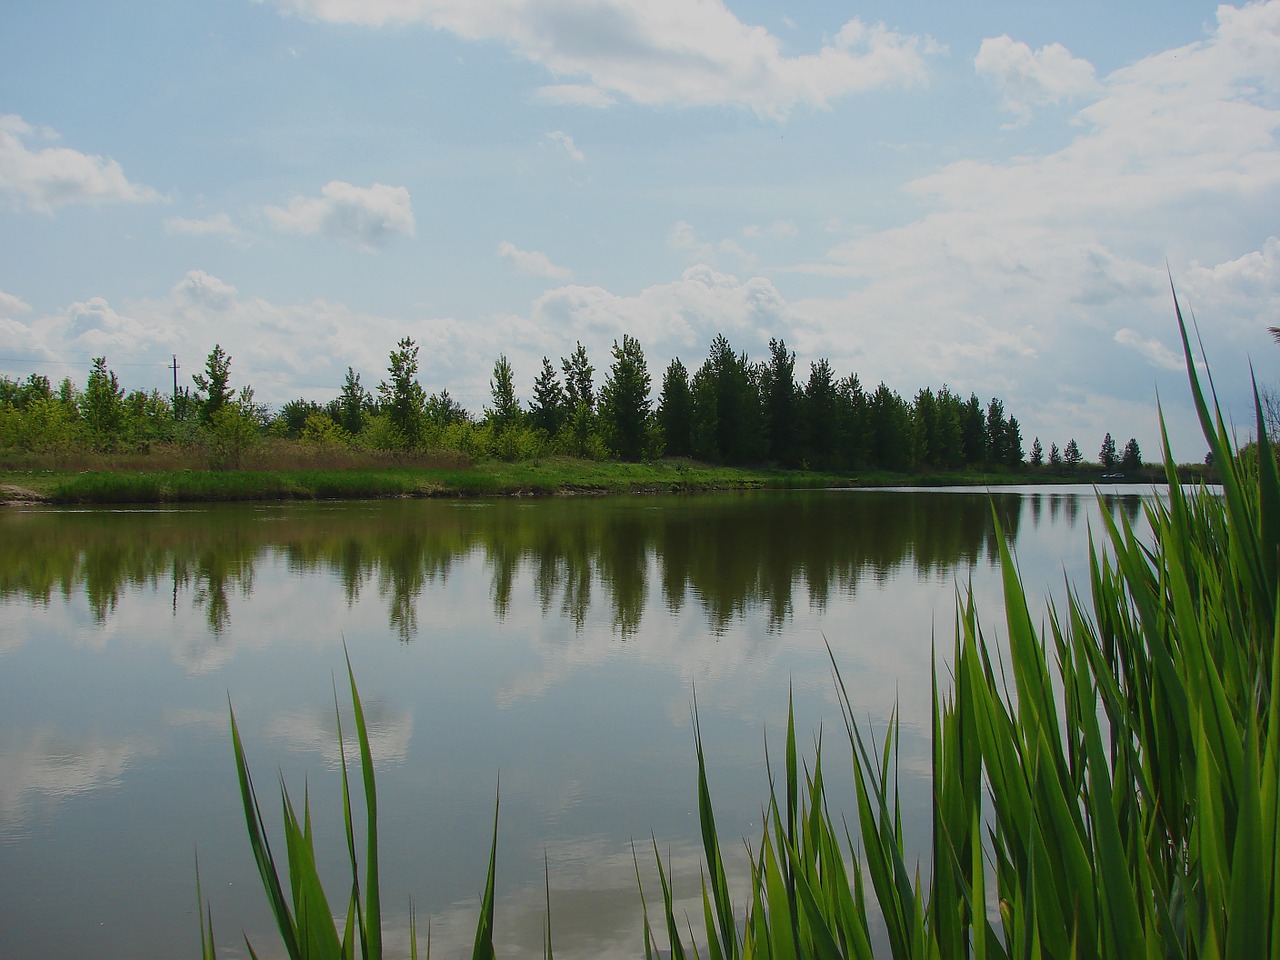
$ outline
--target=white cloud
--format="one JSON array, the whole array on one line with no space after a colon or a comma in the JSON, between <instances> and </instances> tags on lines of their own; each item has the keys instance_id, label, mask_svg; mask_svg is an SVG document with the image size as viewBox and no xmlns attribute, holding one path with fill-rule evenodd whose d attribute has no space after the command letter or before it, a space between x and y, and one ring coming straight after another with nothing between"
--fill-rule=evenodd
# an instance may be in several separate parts
<instances>
[{"instance_id":1,"label":"white cloud","mask_svg":"<svg viewBox=\"0 0 1280 960\"><path fill-rule=\"evenodd\" d=\"M572 160L580 163L585 161L585 156L581 150L576 146L572 137L560 130L555 130L547 134L547 138L561 148L568 156Z\"/></svg>"},{"instance_id":2,"label":"white cloud","mask_svg":"<svg viewBox=\"0 0 1280 960\"><path fill-rule=\"evenodd\" d=\"M1154 365L1168 370L1179 371L1184 368L1184 359L1180 349L1174 350L1158 339L1144 337L1136 331L1129 328L1122 328L1116 332L1114 338L1116 342L1134 349Z\"/></svg>"},{"instance_id":3,"label":"white cloud","mask_svg":"<svg viewBox=\"0 0 1280 960\"><path fill-rule=\"evenodd\" d=\"M74 203L151 202L159 199L158 193L147 187L133 184L126 177L119 163L113 160L63 147L46 146L30 149L24 141L37 137L47 139L57 135L47 130L36 131L18 115L0 115L0 192L10 195L15 205L50 214L56 207Z\"/></svg>"},{"instance_id":4,"label":"white cloud","mask_svg":"<svg viewBox=\"0 0 1280 960\"><path fill-rule=\"evenodd\" d=\"M14 318L21 314L29 312L30 308L23 300L0 289L0 318Z\"/></svg>"},{"instance_id":5,"label":"white cloud","mask_svg":"<svg viewBox=\"0 0 1280 960\"><path fill-rule=\"evenodd\" d=\"M782 117L799 105L823 108L834 98L886 86L919 83L927 77L925 57L938 49L931 39L897 33L880 24L869 25L853 18L814 54L783 56L778 39L762 27L742 23L720 0L653 0L644 4L623 0L523 2L519 0L274 0L278 7L321 21L379 26L412 22L424 23L466 39L500 42L561 78L579 78L583 81L544 88L541 96L596 105L617 98L648 105L699 106L730 104L745 106L763 116Z\"/></svg>"},{"instance_id":6,"label":"white cloud","mask_svg":"<svg viewBox=\"0 0 1280 960\"><path fill-rule=\"evenodd\" d=\"M504 241L499 244L497 251L500 257L512 263L520 273L553 279L566 279L572 274L568 269L556 265L543 253L536 251L523 251L508 241Z\"/></svg>"},{"instance_id":7,"label":"white cloud","mask_svg":"<svg viewBox=\"0 0 1280 960\"><path fill-rule=\"evenodd\" d=\"M308 235L320 234L352 243L365 250L372 250L385 245L396 236L414 236L415 226L409 191L403 186L395 187L377 183L365 189L344 181L334 180L324 186L319 197L294 196L285 207L270 207L264 210L269 221L277 230Z\"/></svg>"},{"instance_id":8,"label":"white cloud","mask_svg":"<svg viewBox=\"0 0 1280 960\"><path fill-rule=\"evenodd\" d=\"M1002 36L984 39L974 62L977 73L990 78L1001 88L1004 96L1003 106L1023 120L1029 119L1033 106L1052 104L1096 92L1097 86L1094 69L1089 61L1074 57L1066 47L1056 43L1046 45L1034 51L1027 44Z\"/></svg>"},{"instance_id":9,"label":"white cloud","mask_svg":"<svg viewBox=\"0 0 1280 960\"><path fill-rule=\"evenodd\" d=\"M216 235L237 236L242 232L234 224L226 213L218 213L204 219L191 219L179 217L168 218L163 222L166 232L177 235L200 236Z\"/></svg>"},{"instance_id":10,"label":"white cloud","mask_svg":"<svg viewBox=\"0 0 1280 960\"><path fill-rule=\"evenodd\" d=\"M799 232L794 222L789 220L779 220L764 226L753 224L744 227L741 232L744 237L751 238L767 237L777 239L789 238L797 236Z\"/></svg>"},{"instance_id":11,"label":"white cloud","mask_svg":"<svg viewBox=\"0 0 1280 960\"><path fill-rule=\"evenodd\" d=\"M601 108L608 107L617 101L603 90L584 84L554 84L541 87L535 92L537 99L549 104Z\"/></svg>"}]
</instances>

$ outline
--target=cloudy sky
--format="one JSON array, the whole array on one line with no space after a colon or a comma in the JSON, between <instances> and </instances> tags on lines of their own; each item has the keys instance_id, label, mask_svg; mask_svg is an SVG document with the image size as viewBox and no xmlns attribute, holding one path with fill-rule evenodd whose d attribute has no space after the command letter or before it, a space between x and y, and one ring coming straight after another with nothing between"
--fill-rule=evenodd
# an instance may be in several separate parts
<instances>
[{"instance_id":1,"label":"cloudy sky","mask_svg":"<svg viewBox=\"0 0 1280 960\"><path fill-rule=\"evenodd\" d=\"M697 365L717 332L755 359L779 336L797 353L801 380L815 358L911 397L923 385L1000 397L1031 437L1063 444L1074 435L1091 458L1107 430L1157 456L1157 391L1182 460L1205 452L1188 411L1168 278L1194 312L1222 400L1242 419L1250 361L1264 384L1280 378L1280 351L1265 330L1280 320L1280 0L1237 7L1179 0L1063 4L697 0L145 0L22 0L0 6L0 375L85 379L91 358L103 354L127 386L169 389L173 354L185 383L217 341L231 354L234 384L252 383L260 400L332 399L350 365L374 388L399 337L418 342L427 392L446 388L475 412L486 402L493 360L505 351L526 399L541 356L565 357L581 339L601 372L624 332L640 339L656 384L672 356Z\"/></svg>"}]
</instances>

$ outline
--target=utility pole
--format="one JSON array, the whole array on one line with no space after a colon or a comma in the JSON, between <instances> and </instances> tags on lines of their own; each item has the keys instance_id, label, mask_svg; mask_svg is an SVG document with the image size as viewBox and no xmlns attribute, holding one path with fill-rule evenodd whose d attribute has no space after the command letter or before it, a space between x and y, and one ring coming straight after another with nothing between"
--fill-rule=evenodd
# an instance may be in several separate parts
<instances>
[{"instance_id":1,"label":"utility pole","mask_svg":"<svg viewBox=\"0 0 1280 960\"><path fill-rule=\"evenodd\" d=\"M175 417L177 413L178 401L178 388L177 373L179 366L177 362L176 355L172 355L173 384L173 405Z\"/></svg>"}]
</instances>

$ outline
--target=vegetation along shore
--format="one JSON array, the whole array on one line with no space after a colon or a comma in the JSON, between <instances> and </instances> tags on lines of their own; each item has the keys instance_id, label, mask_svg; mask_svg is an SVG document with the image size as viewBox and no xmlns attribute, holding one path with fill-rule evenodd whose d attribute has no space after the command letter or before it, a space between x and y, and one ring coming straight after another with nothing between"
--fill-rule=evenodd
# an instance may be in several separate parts
<instances>
[{"instance_id":1,"label":"vegetation along shore","mask_svg":"<svg viewBox=\"0 0 1280 960\"><path fill-rule=\"evenodd\" d=\"M429 396L418 380L418 347L406 337L390 352L386 377L370 392L351 368L339 395L326 403L298 398L273 411L255 400L252 386L232 387L232 358L217 345L188 388L175 383L173 393L124 392L104 357L95 358L83 389L68 378L56 386L35 373L20 381L0 377L0 500L11 502L104 503L697 491L710 489L1108 481L1163 482L1164 471L1144 463L1135 437L1120 447L1108 432L1095 459L1087 459L1075 438L1025 446L1020 423L997 398L963 397L949 388L920 388L909 402L883 384L865 390L856 374L839 378L825 359L812 364L803 384L796 375L794 354L775 338L766 361L752 362L721 336L712 341L707 359L691 374L677 358L666 368L656 402L639 341L626 335L614 346L603 384L595 385L595 369L581 343L557 365L545 357L527 404L516 396L514 370L503 355L493 364L492 403L476 416L456 403L445 388ZM1197 465L1179 469L1183 480L1205 476Z\"/></svg>"}]
</instances>

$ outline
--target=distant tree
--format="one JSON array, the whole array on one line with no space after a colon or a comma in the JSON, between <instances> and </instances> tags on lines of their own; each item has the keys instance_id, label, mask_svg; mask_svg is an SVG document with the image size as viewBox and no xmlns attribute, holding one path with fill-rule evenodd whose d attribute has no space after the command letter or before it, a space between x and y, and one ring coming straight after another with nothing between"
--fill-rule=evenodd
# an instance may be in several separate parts
<instances>
[{"instance_id":1,"label":"distant tree","mask_svg":"<svg viewBox=\"0 0 1280 960\"><path fill-rule=\"evenodd\" d=\"M440 428L467 422L469 418L467 411L456 401L451 397L447 389L443 389L432 395L425 401L423 413L424 420L433 427Z\"/></svg>"},{"instance_id":2,"label":"distant tree","mask_svg":"<svg viewBox=\"0 0 1280 960\"><path fill-rule=\"evenodd\" d=\"M529 406L529 416L534 427L542 429L550 436L554 436L559 430L565 418L566 397L554 367L545 355L542 359L542 370L534 382L533 391L533 398Z\"/></svg>"},{"instance_id":3,"label":"distant tree","mask_svg":"<svg viewBox=\"0 0 1280 960\"><path fill-rule=\"evenodd\" d=\"M982 462L986 455L986 426L982 407L978 397L973 393L965 403L961 415L961 430L964 462L968 464L977 464Z\"/></svg>"},{"instance_id":4,"label":"distant tree","mask_svg":"<svg viewBox=\"0 0 1280 960\"><path fill-rule=\"evenodd\" d=\"M1118 461L1115 442L1109 431L1105 436L1100 450L1098 459L1103 468L1108 470L1114 468Z\"/></svg>"},{"instance_id":5,"label":"distant tree","mask_svg":"<svg viewBox=\"0 0 1280 960\"><path fill-rule=\"evenodd\" d=\"M1076 468L1082 461L1082 456L1075 438L1072 438L1067 444L1064 451L1064 462L1072 469Z\"/></svg>"},{"instance_id":6,"label":"distant tree","mask_svg":"<svg viewBox=\"0 0 1280 960\"><path fill-rule=\"evenodd\" d=\"M1038 467L1042 466L1044 462L1044 452L1039 438L1037 435L1033 440L1030 456L1030 462L1033 466Z\"/></svg>"},{"instance_id":7,"label":"distant tree","mask_svg":"<svg viewBox=\"0 0 1280 960\"><path fill-rule=\"evenodd\" d=\"M1048 465L1055 468L1060 467L1064 461L1055 441L1051 445L1048 457Z\"/></svg>"},{"instance_id":8,"label":"distant tree","mask_svg":"<svg viewBox=\"0 0 1280 960\"><path fill-rule=\"evenodd\" d=\"M486 411L488 420L500 431L510 428L518 424L522 410L515 393L513 367L503 353L495 362L490 386L493 405Z\"/></svg>"},{"instance_id":9,"label":"distant tree","mask_svg":"<svg viewBox=\"0 0 1280 960\"><path fill-rule=\"evenodd\" d=\"M811 363L809 376L804 389L803 400L804 422L804 458L815 468L825 470L834 467L838 441L838 400L835 376L828 360L824 358Z\"/></svg>"},{"instance_id":10,"label":"distant tree","mask_svg":"<svg viewBox=\"0 0 1280 960\"><path fill-rule=\"evenodd\" d=\"M794 466L798 461L798 448L800 444L800 392L795 379L795 353L788 352L784 340L771 338L769 346L770 356L761 371L761 393L765 426L768 438L768 458L785 466Z\"/></svg>"},{"instance_id":11,"label":"distant tree","mask_svg":"<svg viewBox=\"0 0 1280 960\"><path fill-rule=\"evenodd\" d=\"M83 415L94 446L99 449L112 449L120 443L125 411L122 390L115 374L106 367L105 357L98 357L93 360L82 402Z\"/></svg>"},{"instance_id":12,"label":"distant tree","mask_svg":"<svg viewBox=\"0 0 1280 960\"><path fill-rule=\"evenodd\" d=\"M1006 424L1003 404L999 399L993 397L988 403L986 415L984 435L984 456L985 462L992 465L1004 463L1007 458L1006 431Z\"/></svg>"},{"instance_id":13,"label":"distant tree","mask_svg":"<svg viewBox=\"0 0 1280 960\"><path fill-rule=\"evenodd\" d=\"M196 401L201 421L208 424L215 414L235 398L235 391L228 388L230 373L231 357L223 351L219 344L216 344L206 360L205 374L194 374L192 379L197 389Z\"/></svg>"},{"instance_id":14,"label":"distant tree","mask_svg":"<svg viewBox=\"0 0 1280 960\"><path fill-rule=\"evenodd\" d=\"M411 338L406 337L398 341L396 349L389 354L388 379L379 383L378 390L382 411L387 417L394 433L390 440L392 447L414 447L420 441L423 424L425 403L425 392L417 379L419 349Z\"/></svg>"},{"instance_id":15,"label":"distant tree","mask_svg":"<svg viewBox=\"0 0 1280 960\"><path fill-rule=\"evenodd\" d=\"M911 416L909 407L901 397L881 382L869 399L869 417L871 466L899 472L906 471L910 466L911 442Z\"/></svg>"},{"instance_id":16,"label":"distant tree","mask_svg":"<svg viewBox=\"0 0 1280 960\"><path fill-rule=\"evenodd\" d=\"M711 344L708 358L700 373L705 371L715 398L714 430L716 459L728 463L747 463L762 457L767 449L767 439L763 436L759 392L745 354L736 354L724 336L718 334Z\"/></svg>"},{"instance_id":17,"label":"distant tree","mask_svg":"<svg viewBox=\"0 0 1280 960\"><path fill-rule=\"evenodd\" d=\"M657 420L663 436L666 456L685 457L692 455L693 399L686 368L678 357L669 363L664 375L657 413Z\"/></svg>"},{"instance_id":18,"label":"distant tree","mask_svg":"<svg viewBox=\"0 0 1280 960\"><path fill-rule=\"evenodd\" d=\"M599 413L606 442L615 455L624 460L635 461L644 458L648 448L651 380L641 346L636 338L624 334L620 345L615 339L612 349L613 363L600 395Z\"/></svg>"},{"instance_id":19,"label":"distant tree","mask_svg":"<svg viewBox=\"0 0 1280 960\"><path fill-rule=\"evenodd\" d=\"M326 411L318 403L299 398L283 404L272 421L271 433L294 439L299 438L309 418L316 416L327 416Z\"/></svg>"},{"instance_id":20,"label":"distant tree","mask_svg":"<svg viewBox=\"0 0 1280 960\"><path fill-rule=\"evenodd\" d=\"M1130 438L1124 447L1121 459L1121 467L1126 470L1139 470L1142 466L1142 458L1139 446L1135 438Z\"/></svg>"},{"instance_id":21,"label":"distant tree","mask_svg":"<svg viewBox=\"0 0 1280 960\"><path fill-rule=\"evenodd\" d=\"M337 405L337 422L352 435L359 433L363 426L364 413L372 408L372 397L363 386L359 375L349 365Z\"/></svg>"},{"instance_id":22,"label":"distant tree","mask_svg":"<svg viewBox=\"0 0 1280 960\"><path fill-rule=\"evenodd\" d=\"M594 367L590 364L586 351L581 342L577 342L575 351L569 358L562 358L561 364L565 379L566 404L571 412L583 406L589 412L594 410L595 399L593 387Z\"/></svg>"},{"instance_id":23,"label":"distant tree","mask_svg":"<svg viewBox=\"0 0 1280 960\"><path fill-rule=\"evenodd\" d=\"M1016 468L1021 467L1024 461L1024 455L1020 425L1015 417L1010 416L1004 426L1004 436L1003 443L1004 463L1008 466Z\"/></svg>"}]
</instances>

